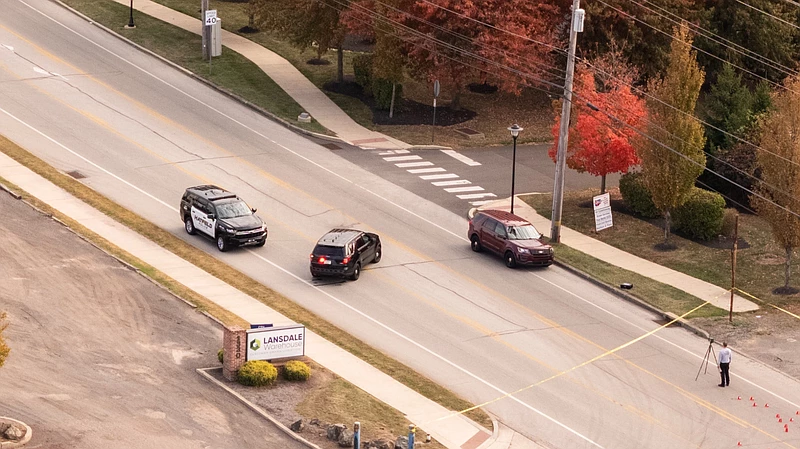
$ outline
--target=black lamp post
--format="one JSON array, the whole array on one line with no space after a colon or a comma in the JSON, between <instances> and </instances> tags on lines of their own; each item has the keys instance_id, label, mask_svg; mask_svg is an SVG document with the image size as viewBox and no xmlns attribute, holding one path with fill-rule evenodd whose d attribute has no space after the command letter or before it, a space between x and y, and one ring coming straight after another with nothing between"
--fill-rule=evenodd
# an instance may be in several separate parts
<instances>
[{"instance_id":1,"label":"black lamp post","mask_svg":"<svg viewBox=\"0 0 800 449\"><path fill-rule=\"evenodd\" d=\"M515 124L508 128L511 133L513 140L512 163L512 174L511 197L511 207L510 211L513 215L514 211L514 205L515 183L515 177L516 155L516 143L519 133L524 129L516 124Z\"/></svg>"},{"instance_id":2,"label":"black lamp post","mask_svg":"<svg viewBox=\"0 0 800 449\"><path fill-rule=\"evenodd\" d=\"M129 22L126 27L129 28L135 28L135 25L133 15L133 0L131 0L130 3L130 11Z\"/></svg>"}]
</instances>

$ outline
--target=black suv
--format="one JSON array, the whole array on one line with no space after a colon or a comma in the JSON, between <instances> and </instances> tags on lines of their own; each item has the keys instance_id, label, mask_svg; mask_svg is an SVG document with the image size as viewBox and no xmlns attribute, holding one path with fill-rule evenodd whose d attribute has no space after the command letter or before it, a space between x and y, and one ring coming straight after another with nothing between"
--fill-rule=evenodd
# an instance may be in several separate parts
<instances>
[{"instance_id":1,"label":"black suv","mask_svg":"<svg viewBox=\"0 0 800 449\"><path fill-rule=\"evenodd\" d=\"M180 215L187 233L193 235L198 232L215 240L219 250L225 252L231 247L242 246L263 246L267 238L267 227L259 217L255 215L256 209L250 207L235 194L213 185L204 185L187 188L181 200Z\"/></svg>"},{"instance_id":2,"label":"black suv","mask_svg":"<svg viewBox=\"0 0 800 449\"><path fill-rule=\"evenodd\" d=\"M320 238L313 251L310 255L310 269L312 277L333 276L348 277L353 280L357 280L360 275L362 266L368 263L378 263L382 256L382 249L380 239L378 235L357 230L347 229L333 229Z\"/></svg>"}]
</instances>

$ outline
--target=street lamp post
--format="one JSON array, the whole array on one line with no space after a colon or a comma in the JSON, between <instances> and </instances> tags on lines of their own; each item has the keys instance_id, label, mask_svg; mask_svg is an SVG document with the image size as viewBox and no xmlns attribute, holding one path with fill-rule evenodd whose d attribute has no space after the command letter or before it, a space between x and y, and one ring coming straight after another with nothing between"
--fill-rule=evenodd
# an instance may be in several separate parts
<instances>
[{"instance_id":1,"label":"street lamp post","mask_svg":"<svg viewBox=\"0 0 800 449\"><path fill-rule=\"evenodd\" d=\"M513 215L514 211L515 180L516 154L516 143L519 133L524 129L517 124L515 124L508 128L511 133L513 141L512 160L512 173L511 196L511 206L510 211Z\"/></svg>"},{"instance_id":2,"label":"street lamp post","mask_svg":"<svg viewBox=\"0 0 800 449\"><path fill-rule=\"evenodd\" d=\"M130 3L130 11L129 22L126 26L126 28L135 28L135 25L133 15L133 0L131 0Z\"/></svg>"}]
</instances>

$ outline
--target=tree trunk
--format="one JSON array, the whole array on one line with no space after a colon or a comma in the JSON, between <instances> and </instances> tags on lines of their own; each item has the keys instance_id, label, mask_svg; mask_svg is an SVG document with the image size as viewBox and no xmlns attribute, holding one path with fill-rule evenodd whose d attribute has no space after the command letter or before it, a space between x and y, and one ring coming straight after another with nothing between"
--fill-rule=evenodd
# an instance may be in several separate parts
<instances>
[{"instance_id":1,"label":"tree trunk","mask_svg":"<svg viewBox=\"0 0 800 449\"><path fill-rule=\"evenodd\" d=\"M459 111L460 109L460 98L461 94L460 89L456 91L450 104L450 109L454 111Z\"/></svg>"},{"instance_id":2,"label":"tree trunk","mask_svg":"<svg viewBox=\"0 0 800 449\"><path fill-rule=\"evenodd\" d=\"M667 211L664 215L664 238L665 236L664 242L665 244L669 242L670 231L671 227L671 215L669 211Z\"/></svg>"},{"instance_id":3,"label":"tree trunk","mask_svg":"<svg viewBox=\"0 0 800 449\"><path fill-rule=\"evenodd\" d=\"M248 15L248 27L252 29L256 28L255 27L255 14L251 12Z\"/></svg>"},{"instance_id":4,"label":"tree trunk","mask_svg":"<svg viewBox=\"0 0 800 449\"><path fill-rule=\"evenodd\" d=\"M785 275L785 287L788 288L790 283L791 271L791 263L792 247L788 246L785 248L786 252Z\"/></svg>"},{"instance_id":5,"label":"tree trunk","mask_svg":"<svg viewBox=\"0 0 800 449\"><path fill-rule=\"evenodd\" d=\"M601 178L601 190L600 194L604 194L606 190L606 175L602 175Z\"/></svg>"},{"instance_id":6,"label":"tree trunk","mask_svg":"<svg viewBox=\"0 0 800 449\"><path fill-rule=\"evenodd\" d=\"M343 44L344 43L340 42L337 47L337 82L340 84L344 83L343 65L344 64L343 59Z\"/></svg>"}]
</instances>

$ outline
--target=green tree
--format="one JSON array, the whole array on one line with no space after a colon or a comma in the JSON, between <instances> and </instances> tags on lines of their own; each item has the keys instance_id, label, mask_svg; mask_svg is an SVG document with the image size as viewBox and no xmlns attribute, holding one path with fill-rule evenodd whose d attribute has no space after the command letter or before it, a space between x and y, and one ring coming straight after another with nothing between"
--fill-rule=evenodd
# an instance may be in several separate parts
<instances>
[{"instance_id":1,"label":"green tree","mask_svg":"<svg viewBox=\"0 0 800 449\"><path fill-rule=\"evenodd\" d=\"M6 313L2 312L0 315L0 367L3 366L7 357L10 352L10 349L5 342L3 334L8 325L6 322Z\"/></svg>"},{"instance_id":2,"label":"green tree","mask_svg":"<svg viewBox=\"0 0 800 449\"><path fill-rule=\"evenodd\" d=\"M736 73L730 64L725 64L704 103L706 113L708 116L707 121L711 126L706 128L707 144L710 153L714 154L719 149L729 149L736 141L735 137L742 137L750 126L752 117L753 96L747 87L743 85L741 76Z\"/></svg>"},{"instance_id":3,"label":"green tree","mask_svg":"<svg viewBox=\"0 0 800 449\"><path fill-rule=\"evenodd\" d=\"M786 251L784 290L777 292L791 293L797 291L789 287L791 275L791 260L793 249L800 247L800 205L800 156L800 93L800 79L796 76L787 79L786 86L788 90L775 93L773 100L774 109L767 116L762 125L761 146L766 150L757 153L757 160L762 182L757 185L756 192L770 201L754 196L751 200L758 213L770 223L775 241Z\"/></svg>"},{"instance_id":4,"label":"green tree","mask_svg":"<svg viewBox=\"0 0 800 449\"><path fill-rule=\"evenodd\" d=\"M647 102L650 119L647 126L647 134L654 139L643 139L640 146L640 153L643 183L651 194L655 206L664 216L665 243L669 240L671 212L683 203L705 165L703 128L693 115L700 89L704 79L704 74L697 64L695 52L691 50L691 40L687 24L683 24L675 30L675 38L670 48L669 63L663 78L649 82L649 90L652 95ZM662 102L653 100L658 97Z\"/></svg>"}]
</instances>

